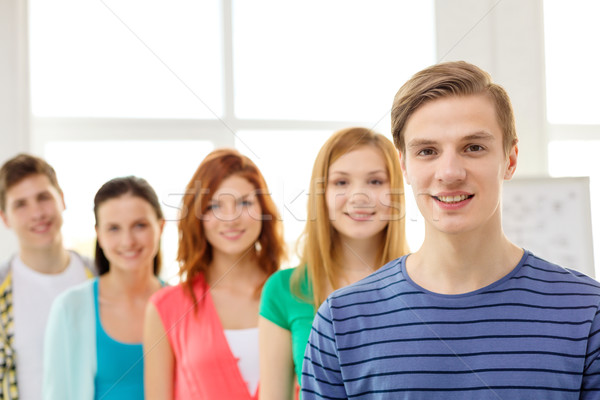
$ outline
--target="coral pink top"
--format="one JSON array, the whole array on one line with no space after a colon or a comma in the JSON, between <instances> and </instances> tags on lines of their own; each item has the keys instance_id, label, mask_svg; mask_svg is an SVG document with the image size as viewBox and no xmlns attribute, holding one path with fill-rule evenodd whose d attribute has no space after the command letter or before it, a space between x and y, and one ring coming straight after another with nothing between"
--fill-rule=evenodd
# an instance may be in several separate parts
<instances>
[{"instance_id":1,"label":"coral pink top","mask_svg":"<svg viewBox=\"0 0 600 400\"><path fill-rule=\"evenodd\" d=\"M212 400L217 399L240 400L258 400L258 388L254 395L250 394L226 339L221 323L213 303L208 286L200 275L194 282L193 288L198 304L194 312L193 301L187 289L181 285L163 288L153 295L150 299L157 309L168 337L175 358L174 379L174 400Z\"/></svg>"}]
</instances>

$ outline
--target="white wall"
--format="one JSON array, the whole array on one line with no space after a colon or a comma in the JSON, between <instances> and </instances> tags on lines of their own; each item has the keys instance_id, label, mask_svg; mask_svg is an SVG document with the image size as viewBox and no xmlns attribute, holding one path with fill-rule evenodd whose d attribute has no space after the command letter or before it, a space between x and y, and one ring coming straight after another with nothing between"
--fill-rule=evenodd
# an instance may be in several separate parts
<instances>
[{"instance_id":1,"label":"white wall","mask_svg":"<svg viewBox=\"0 0 600 400\"><path fill-rule=\"evenodd\" d=\"M27 67L27 51L26 38L27 20L26 1L16 0L0 0L0 164L16 153L29 150L30 137L29 124L29 97ZM0 231L0 260L5 259L16 250L17 243L14 235L1 224Z\"/></svg>"},{"instance_id":2,"label":"white wall","mask_svg":"<svg viewBox=\"0 0 600 400\"><path fill-rule=\"evenodd\" d=\"M451 0L436 0L437 37L437 53L439 61L463 60L474 63L490 73L494 81L502 85L507 91L512 101L515 113L520 152L517 176L534 175L547 175L547 129L545 105L544 45L542 0Z\"/></svg>"}]
</instances>

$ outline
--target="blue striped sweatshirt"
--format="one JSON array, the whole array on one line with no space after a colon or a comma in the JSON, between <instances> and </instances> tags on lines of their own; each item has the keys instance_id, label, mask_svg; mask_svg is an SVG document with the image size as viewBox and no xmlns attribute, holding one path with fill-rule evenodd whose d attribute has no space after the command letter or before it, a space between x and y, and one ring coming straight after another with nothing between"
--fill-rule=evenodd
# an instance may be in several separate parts
<instances>
[{"instance_id":1,"label":"blue striped sweatshirt","mask_svg":"<svg viewBox=\"0 0 600 400\"><path fill-rule=\"evenodd\" d=\"M476 399L480 400L491 399L600 399L600 284L585 275L547 262L526 251L519 263L508 275L492 284L476 291L458 295L442 295L425 290L413 282L405 272L406 256L391 262L361 281L334 292L320 308L314 321L304 360L302 378L302 400L319 399Z\"/></svg>"}]
</instances>

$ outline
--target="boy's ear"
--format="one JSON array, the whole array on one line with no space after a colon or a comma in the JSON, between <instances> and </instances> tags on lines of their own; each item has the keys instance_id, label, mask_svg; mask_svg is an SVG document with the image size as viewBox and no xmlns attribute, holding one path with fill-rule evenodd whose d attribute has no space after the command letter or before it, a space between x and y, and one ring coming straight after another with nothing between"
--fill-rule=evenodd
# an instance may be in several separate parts
<instances>
[{"instance_id":1,"label":"boy's ear","mask_svg":"<svg viewBox=\"0 0 600 400\"><path fill-rule=\"evenodd\" d=\"M407 174L405 160L405 155L404 157L401 151L399 151L399 158L400 164L404 179L404 182L409 185L410 185L410 182Z\"/></svg>"},{"instance_id":2,"label":"boy's ear","mask_svg":"<svg viewBox=\"0 0 600 400\"><path fill-rule=\"evenodd\" d=\"M514 175L516 170L518 157L518 146L516 142L512 147L509 153L506 161L507 163L505 172L504 177L505 180L511 180Z\"/></svg>"},{"instance_id":3,"label":"boy's ear","mask_svg":"<svg viewBox=\"0 0 600 400\"><path fill-rule=\"evenodd\" d=\"M0 217L2 220L5 226L10 229L10 225L6 216L4 212L0 210Z\"/></svg>"}]
</instances>

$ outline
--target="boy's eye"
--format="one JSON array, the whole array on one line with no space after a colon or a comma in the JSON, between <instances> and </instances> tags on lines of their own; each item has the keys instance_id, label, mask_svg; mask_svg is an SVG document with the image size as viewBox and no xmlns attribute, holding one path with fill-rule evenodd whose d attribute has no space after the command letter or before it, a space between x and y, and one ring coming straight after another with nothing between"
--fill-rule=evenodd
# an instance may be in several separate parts
<instances>
[{"instance_id":1,"label":"boy's eye","mask_svg":"<svg viewBox=\"0 0 600 400\"><path fill-rule=\"evenodd\" d=\"M423 149L418 152L417 155L420 156L429 156L434 154L434 150L432 149L426 148L428 149Z\"/></svg>"},{"instance_id":2,"label":"boy's eye","mask_svg":"<svg viewBox=\"0 0 600 400\"><path fill-rule=\"evenodd\" d=\"M476 152L484 150L484 147L480 145L474 144L467 146L466 151L469 152Z\"/></svg>"},{"instance_id":3,"label":"boy's eye","mask_svg":"<svg viewBox=\"0 0 600 400\"><path fill-rule=\"evenodd\" d=\"M52 198L52 196L48 193L43 193L41 194L40 194L38 198L40 199L38 200L48 200Z\"/></svg>"},{"instance_id":4,"label":"boy's eye","mask_svg":"<svg viewBox=\"0 0 600 400\"><path fill-rule=\"evenodd\" d=\"M114 225L113 226L109 226L108 229L108 231L112 232L120 230L119 229L119 227Z\"/></svg>"}]
</instances>

